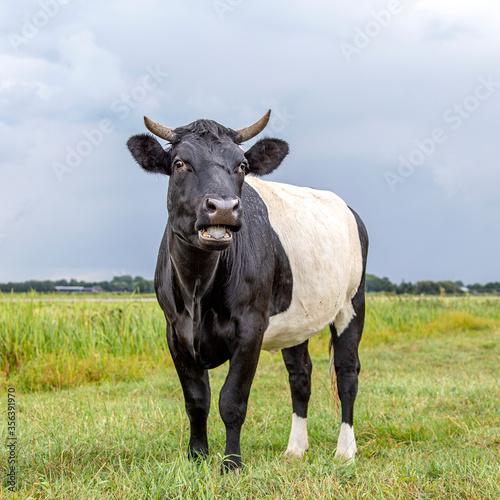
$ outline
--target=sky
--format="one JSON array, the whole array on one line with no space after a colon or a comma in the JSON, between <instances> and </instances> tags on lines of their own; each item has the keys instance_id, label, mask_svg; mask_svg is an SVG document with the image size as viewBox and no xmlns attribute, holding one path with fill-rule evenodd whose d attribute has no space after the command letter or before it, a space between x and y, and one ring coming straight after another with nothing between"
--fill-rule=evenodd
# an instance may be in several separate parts
<instances>
[{"instance_id":1,"label":"sky","mask_svg":"<svg viewBox=\"0 0 500 500\"><path fill-rule=\"evenodd\" d=\"M465 283L500 281L500 195L500 3L494 0L349 1L247 0L159 0L88 2L80 0L3 1L0 5L0 282L71 278L96 281L126 274L152 279L160 240L165 226L167 177L143 173L124 145L131 135L144 132L143 115L173 128L207 117L235 130L250 125L272 108L271 122L262 136L278 137L290 143L290 154L270 180L334 191L363 218L371 238L367 272L396 281L461 280Z\"/></svg>"}]
</instances>

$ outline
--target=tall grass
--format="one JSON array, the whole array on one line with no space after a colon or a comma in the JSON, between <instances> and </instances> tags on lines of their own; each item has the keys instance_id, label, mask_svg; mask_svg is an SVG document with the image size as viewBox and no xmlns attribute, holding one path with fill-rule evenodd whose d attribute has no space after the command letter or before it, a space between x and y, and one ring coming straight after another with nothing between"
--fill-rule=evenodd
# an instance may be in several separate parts
<instances>
[{"instance_id":1,"label":"tall grass","mask_svg":"<svg viewBox=\"0 0 500 500\"><path fill-rule=\"evenodd\" d=\"M401 297L370 297L367 303L364 344L370 346L396 341L400 339L416 339L436 335L444 335L453 334L459 331L492 329L500 326L500 298L478 298L474 297L458 298Z\"/></svg>"},{"instance_id":2,"label":"tall grass","mask_svg":"<svg viewBox=\"0 0 500 500\"><path fill-rule=\"evenodd\" d=\"M43 299L32 294L27 296L12 296L0 301L0 368L4 376L4 386L9 378L15 378L22 389L29 390L66 387L84 382L110 378L126 379L138 377L139 373L150 365L169 364L164 317L159 307L154 303L131 300L119 302L92 302L84 299L70 302L57 302Z\"/></svg>"},{"instance_id":3,"label":"tall grass","mask_svg":"<svg viewBox=\"0 0 500 500\"><path fill-rule=\"evenodd\" d=\"M165 333L165 321L159 306L153 302L143 302L134 297L120 302L92 301L86 299L63 302L47 299L35 294L0 296L0 380L3 386L14 380L20 389L26 391L66 387L102 380L128 380L140 378L171 364ZM452 335L461 331L477 331L498 328L500 324L500 298L460 298L368 297L365 331L362 343L363 347L373 347L403 340ZM326 330L311 341L311 353L327 357L330 332Z\"/></svg>"},{"instance_id":4,"label":"tall grass","mask_svg":"<svg viewBox=\"0 0 500 500\"><path fill-rule=\"evenodd\" d=\"M464 331L480 331L500 329L500 297L468 297L458 298L399 296L372 295L367 297L365 321L363 336L361 343L361 347L375 347L410 340L416 340L439 336L452 336ZM316 353L325 353L329 342L329 332L326 328L320 335L312 340L310 347Z\"/></svg>"}]
</instances>

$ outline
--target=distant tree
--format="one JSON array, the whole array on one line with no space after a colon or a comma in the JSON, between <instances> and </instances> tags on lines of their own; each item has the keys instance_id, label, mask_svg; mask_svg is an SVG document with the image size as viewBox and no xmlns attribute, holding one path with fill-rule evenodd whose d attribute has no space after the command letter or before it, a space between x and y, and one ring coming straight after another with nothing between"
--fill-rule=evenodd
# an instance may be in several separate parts
<instances>
[{"instance_id":1,"label":"distant tree","mask_svg":"<svg viewBox=\"0 0 500 500\"><path fill-rule=\"evenodd\" d=\"M488 282L490 283L486 283L484 286L485 289L493 291L500 292L500 282Z\"/></svg>"},{"instance_id":2,"label":"distant tree","mask_svg":"<svg viewBox=\"0 0 500 500\"><path fill-rule=\"evenodd\" d=\"M416 291L418 294L431 295L439 295L441 292L441 288L438 283L437 283L433 281L419 281L416 285Z\"/></svg>"},{"instance_id":3,"label":"distant tree","mask_svg":"<svg viewBox=\"0 0 500 500\"><path fill-rule=\"evenodd\" d=\"M479 284L480 283L477 283L468 285L469 290L474 290L479 291L483 289L483 285Z\"/></svg>"},{"instance_id":4,"label":"distant tree","mask_svg":"<svg viewBox=\"0 0 500 500\"><path fill-rule=\"evenodd\" d=\"M470 285L468 285L469 290L473 291L473 293L496 294L500 293L500 282L489 282L484 285L477 283Z\"/></svg>"},{"instance_id":5,"label":"distant tree","mask_svg":"<svg viewBox=\"0 0 500 500\"><path fill-rule=\"evenodd\" d=\"M154 288L153 281L149 281L144 279L142 279L138 281L134 280L135 289L133 290L137 293L154 293Z\"/></svg>"},{"instance_id":6,"label":"distant tree","mask_svg":"<svg viewBox=\"0 0 500 500\"><path fill-rule=\"evenodd\" d=\"M119 277L120 280L132 286L133 280L132 276L128 275L124 275Z\"/></svg>"},{"instance_id":7,"label":"distant tree","mask_svg":"<svg viewBox=\"0 0 500 500\"><path fill-rule=\"evenodd\" d=\"M403 280L400 285L396 285L396 292L398 295L407 294L415 294L416 292L416 287L410 282L406 282Z\"/></svg>"},{"instance_id":8,"label":"distant tree","mask_svg":"<svg viewBox=\"0 0 500 500\"><path fill-rule=\"evenodd\" d=\"M102 282L97 282L93 285L98 286L103 290L101 291L106 292L110 291L109 288L109 282L107 281L100 281Z\"/></svg>"},{"instance_id":9,"label":"distant tree","mask_svg":"<svg viewBox=\"0 0 500 500\"><path fill-rule=\"evenodd\" d=\"M365 280L365 288L367 292L395 292L395 286L387 277L381 278L371 274L367 274Z\"/></svg>"},{"instance_id":10,"label":"distant tree","mask_svg":"<svg viewBox=\"0 0 500 500\"><path fill-rule=\"evenodd\" d=\"M124 275L122 276L115 276L110 283L110 291L119 292L123 292L125 291L132 292L134 289L132 277L129 275Z\"/></svg>"},{"instance_id":11,"label":"distant tree","mask_svg":"<svg viewBox=\"0 0 500 500\"><path fill-rule=\"evenodd\" d=\"M115 276L111 281L91 282L79 281L75 279L68 280L44 281L31 280L20 283L11 282L0 284L0 292L5 293L19 293L32 291L41 292L55 292L55 286L81 286L88 287L99 286L105 292L126 292L145 293L154 293L154 285L152 280L148 280L140 276L123 275L125 276ZM400 285L393 284L387 277L381 278L371 274L366 274L366 292L385 292L401 294L415 294L438 295L442 293L449 295L458 295L463 294L462 289L463 281L443 281L439 282L427 281L421 281L414 284L403 280ZM487 293L500 294L500 282L490 282L485 285L477 283L466 287L474 293Z\"/></svg>"},{"instance_id":12,"label":"distant tree","mask_svg":"<svg viewBox=\"0 0 500 500\"><path fill-rule=\"evenodd\" d=\"M447 295L461 295L464 293L460 286L456 284L456 282L447 281L443 281L438 283L438 284L442 289L445 293Z\"/></svg>"},{"instance_id":13,"label":"distant tree","mask_svg":"<svg viewBox=\"0 0 500 500\"><path fill-rule=\"evenodd\" d=\"M136 291L136 293L154 293L154 286L152 280L147 280L140 276L133 278L130 276L123 276L119 277L114 277L112 281L91 282L79 281L75 279L50 281L51 280L40 281L32 280L18 283L12 282L4 283L0 283L0 292L5 293L24 293L32 291L41 292L54 292L56 286L81 286L90 288L95 286L100 288L105 292L109 292L116 291L121 292L126 291L131 292Z\"/></svg>"}]
</instances>

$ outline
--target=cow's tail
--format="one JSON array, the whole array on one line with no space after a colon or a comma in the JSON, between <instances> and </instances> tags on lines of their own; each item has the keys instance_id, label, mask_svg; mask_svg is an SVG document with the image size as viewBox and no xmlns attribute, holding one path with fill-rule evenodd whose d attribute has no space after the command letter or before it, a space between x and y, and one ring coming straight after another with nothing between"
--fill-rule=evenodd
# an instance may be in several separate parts
<instances>
[{"instance_id":1,"label":"cow's tail","mask_svg":"<svg viewBox=\"0 0 500 500\"><path fill-rule=\"evenodd\" d=\"M336 420L340 419L339 418L340 408L340 402L338 393L337 380L336 373L334 365L334 354L333 335L330 339L330 348L329 346L330 359L329 368L331 384L330 389L330 394L332 402L334 407Z\"/></svg>"}]
</instances>

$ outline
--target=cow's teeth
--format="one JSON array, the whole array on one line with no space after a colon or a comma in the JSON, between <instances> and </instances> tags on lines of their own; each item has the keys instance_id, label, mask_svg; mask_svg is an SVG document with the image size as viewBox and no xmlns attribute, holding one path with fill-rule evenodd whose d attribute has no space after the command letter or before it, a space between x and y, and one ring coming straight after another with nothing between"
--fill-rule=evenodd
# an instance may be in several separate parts
<instances>
[{"instance_id":1,"label":"cow's teeth","mask_svg":"<svg viewBox=\"0 0 500 500\"><path fill-rule=\"evenodd\" d=\"M227 236L227 231L225 227L220 225L215 225L213 226L209 226L206 228L206 232L212 237L218 239L225 237L229 237L229 235Z\"/></svg>"}]
</instances>

